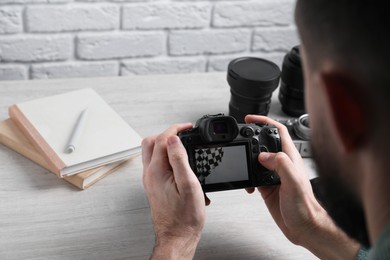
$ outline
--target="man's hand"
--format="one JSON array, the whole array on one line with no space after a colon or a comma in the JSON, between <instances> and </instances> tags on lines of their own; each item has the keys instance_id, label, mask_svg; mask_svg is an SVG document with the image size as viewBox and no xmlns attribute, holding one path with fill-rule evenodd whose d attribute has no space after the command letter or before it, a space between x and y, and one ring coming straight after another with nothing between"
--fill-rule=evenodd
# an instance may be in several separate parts
<instances>
[{"instance_id":1,"label":"man's hand","mask_svg":"<svg viewBox=\"0 0 390 260\"><path fill-rule=\"evenodd\" d=\"M143 179L143 183L149 200L156 239L156 243L152 258L155 259L192 259L204 225L205 219L205 200L201 185L189 165L186 151L177 135L178 132L191 127L191 124L182 124L180 125L174 125L158 136L145 138L142 143L142 159L144 168Z\"/></svg>"},{"instance_id":2,"label":"man's hand","mask_svg":"<svg viewBox=\"0 0 390 260\"><path fill-rule=\"evenodd\" d=\"M276 172L279 176L281 180L281 185L269 187L260 187L258 188L272 216L276 223L285 235L291 242L305 247L322 259L355 259L359 248L359 244L347 237L333 222L327 213L315 198L303 161L292 140L285 126L267 117L261 116L248 115L245 119L246 123L261 122L275 125L278 129L282 142L282 152L276 153L260 153L259 158L259 162L265 167ZM255 189L246 189L251 193Z\"/></svg>"}]
</instances>

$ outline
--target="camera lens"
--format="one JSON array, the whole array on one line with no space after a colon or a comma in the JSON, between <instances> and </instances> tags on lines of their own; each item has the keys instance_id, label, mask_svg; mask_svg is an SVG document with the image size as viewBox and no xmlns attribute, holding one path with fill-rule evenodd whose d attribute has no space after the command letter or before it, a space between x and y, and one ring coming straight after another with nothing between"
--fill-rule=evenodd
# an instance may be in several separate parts
<instances>
[{"instance_id":1,"label":"camera lens","mask_svg":"<svg viewBox=\"0 0 390 260\"><path fill-rule=\"evenodd\" d=\"M307 114L303 114L305 115L300 116L294 126L294 132L300 139L308 141L310 140L311 132L309 125L309 115Z\"/></svg>"},{"instance_id":2,"label":"camera lens","mask_svg":"<svg viewBox=\"0 0 390 260\"><path fill-rule=\"evenodd\" d=\"M292 50L285 55L282 66L281 79L281 84L279 92L279 99L282 105L283 112L291 116L297 117L305 113L304 96L304 91L303 74L302 70L300 54L299 50L299 46L295 46Z\"/></svg>"},{"instance_id":3,"label":"camera lens","mask_svg":"<svg viewBox=\"0 0 390 260\"><path fill-rule=\"evenodd\" d=\"M254 114L267 115L269 111L271 101L272 93L278 86L280 77L280 68L274 63L265 59L250 57L243 57L232 60L228 66L227 82L230 85L231 97L229 104L229 115L233 116L240 123L244 122L244 117L248 114Z\"/></svg>"}]
</instances>

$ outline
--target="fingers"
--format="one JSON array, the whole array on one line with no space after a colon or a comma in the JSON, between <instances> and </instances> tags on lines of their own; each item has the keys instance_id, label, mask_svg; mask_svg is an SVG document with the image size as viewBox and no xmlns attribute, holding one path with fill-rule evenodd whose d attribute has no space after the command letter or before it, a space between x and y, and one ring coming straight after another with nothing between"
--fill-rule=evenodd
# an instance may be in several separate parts
<instances>
[{"instance_id":1,"label":"fingers","mask_svg":"<svg viewBox=\"0 0 390 260\"><path fill-rule=\"evenodd\" d=\"M148 166L149 165L151 160L152 154L154 147L156 136L152 136L150 137L144 138L142 141L142 162L144 167Z\"/></svg>"},{"instance_id":2,"label":"fingers","mask_svg":"<svg viewBox=\"0 0 390 260\"><path fill-rule=\"evenodd\" d=\"M286 153L282 152L276 153L272 153L262 152L259 156L259 161L263 166L272 171L274 171L278 174L281 179L282 182L289 183L289 184L298 182L298 180L293 171L296 169L293 163Z\"/></svg>"},{"instance_id":3,"label":"fingers","mask_svg":"<svg viewBox=\"0 0 390 260\"><path fill-rule=\"evenodd\" d=\"M168 154L169 162L172 168L174 176L179 192L184 191L190 191L194 188L193 184L199 186L200 184L190 166L188 161L188 157L187 153L178 136L174 135L168 138L167 143L168 143L167 150Z\"/></svg>"},{"instance_id":4,"label":"fingers","mask_svg":"<svg viewBox=\"0 0 390 260\"><path fill-rule=\"evenodd\" d=\"M169 128L164 132L157 136L153 136L143 139L142 144L142 159L144 172L143 177L143 182L145 187L152 187L155 185L159 185L162 181L164 179L172 174L172 170L169 164L167 152L166 148L167 144L167 138L171 135L176 135L178 132L183 130L192 126L191 122L186 124L180 124L174 125Z\"/></svg>"},{"instance_id":5,"label":"fingers","mask_svg":"<svg viewBox=\"0 0 390 260\"><path fill-rule=\"evenodd\" d=\"M265 116L251 115L247 115L244 120L248 123L263 122L261 123L271 124L277 127L282 141L282 150L293 160L301 160L301 157L293 142L286 126L270 118Z\"/></svg>"},{"instance_id":6,"label":"fingers","mask_svg":"<svg viewBox=\"0 0 390 260\"><path fill-rule=\"evenodd\" d=\"M153 154L151 158L151 164L161 168L159 169L161 170L169 170L170 166L168 162L167 147L167 141L168 137L174 135L176 136L178 132L189 128L193 126L190 122L185 124L179 124L173 125L163 132L163 133L156 137L154 146L153 150Z\"/></svg>"}]
</instances>

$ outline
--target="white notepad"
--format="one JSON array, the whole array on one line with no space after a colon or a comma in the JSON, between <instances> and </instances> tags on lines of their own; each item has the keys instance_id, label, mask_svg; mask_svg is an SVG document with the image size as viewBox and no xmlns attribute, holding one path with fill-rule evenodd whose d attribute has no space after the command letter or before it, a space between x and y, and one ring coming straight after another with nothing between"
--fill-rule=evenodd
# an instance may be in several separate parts
<instances>
[{"instance_id":1,"label":"white notepad","mask_svg":"<svg viewBox=\"0 0 390 260\"><path fill-rule=\"evenodd\" d=\"M33 100L10 106L9 111L10 117L36 148L48 161L52 163L57 173L60 177L67 176L99 166L109 163L125 159L135 154L140 152L141 138L93 89L83 89L54 96ZM76 150L72 153L67 153L66 148L73 130L80 114L88 106L88 114L82 134Z\"/></svg>"}]
</instances>

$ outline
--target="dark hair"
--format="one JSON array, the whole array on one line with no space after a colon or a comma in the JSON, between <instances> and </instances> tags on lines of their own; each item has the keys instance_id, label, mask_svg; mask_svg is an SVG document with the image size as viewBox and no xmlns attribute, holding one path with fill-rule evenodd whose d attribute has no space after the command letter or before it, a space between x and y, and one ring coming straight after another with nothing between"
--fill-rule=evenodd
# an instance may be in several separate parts
<instances>
[{"instance_id":1,"label":"dark hair","mask_svg":"<svg viewBox=\"0 0 390 260\"><path fill-rule=\"evenodd\" d=\"M372 103L376 105L375 112L388 114L390 110L390 74L389 70L390 54L390 16L386 7L386 1L340 0L297 0L295 17L302 43L307 51L309 66L315 69L326 59L334 62L361 84L372 97Z\"/></svg>"},{"instance_id":2,"label":"dark hair","mask_svg":"<svg viewBox=\"0 0 390 260\"><path fill-rule=\"evenodd\" d=\"M302 43L306 51L306 58L311 69L315 70L320 68L325 60L337 65L342 71L346 73L364 89L367 109L370 113L366 123L370 125L373 141L373 148L381 151L375 154L384 165L388 162L388 153L382 151L387 151L390 140L388 136L390 125L388 118L390 113L390 73L389 69L390 55L390 16L386 7L387 1L349 0L297 0L295 17ZM345 232L367 246L369 240L366 233L346 227ZM364 219L358 219L361 223L361 229L364 225ZM350 215L358 211L349 211Z\"/></svg>"}]
</instances>

